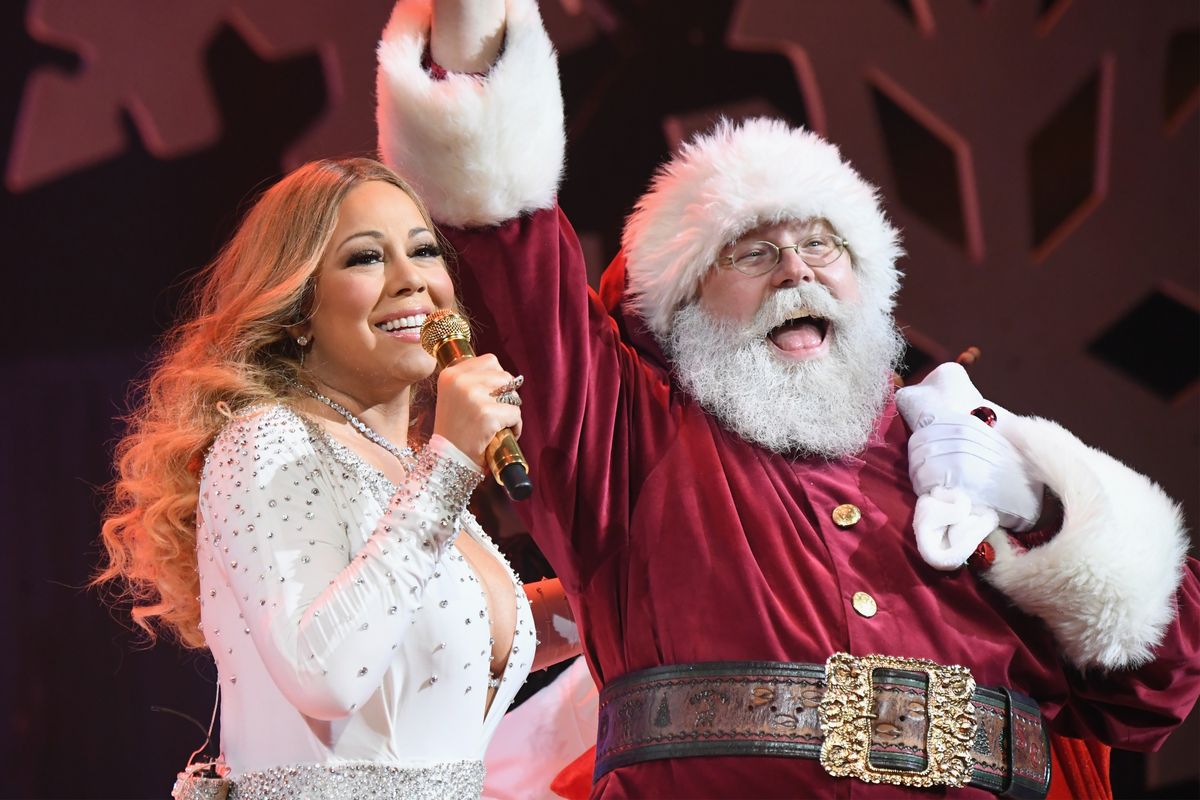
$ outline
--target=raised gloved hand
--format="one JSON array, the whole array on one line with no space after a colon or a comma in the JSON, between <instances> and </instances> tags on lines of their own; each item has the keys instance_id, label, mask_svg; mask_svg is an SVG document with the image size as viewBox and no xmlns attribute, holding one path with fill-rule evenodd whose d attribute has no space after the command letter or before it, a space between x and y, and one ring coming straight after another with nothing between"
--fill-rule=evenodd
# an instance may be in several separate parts
<instances>
[{"instance_id":1,"label":"raised gloved hand","mask_svg":"<svg viewBox=\"0 0 1200 800\"><path fill-rule=\"evenodd\" d=\"M983 399L959 364L949 363L937 367L922 383L896 391L897 406L913 432L909 442L909 473L918 499L913 522L919 551L926 562L940 570L953 570L962 565L985 537L998 527L1020 532L1032 528L1040 514L1043 486L1032 479L1021 456L1003 435L1005 419L1011 416L1006 410Z\"/></svg>"}]
</instances>

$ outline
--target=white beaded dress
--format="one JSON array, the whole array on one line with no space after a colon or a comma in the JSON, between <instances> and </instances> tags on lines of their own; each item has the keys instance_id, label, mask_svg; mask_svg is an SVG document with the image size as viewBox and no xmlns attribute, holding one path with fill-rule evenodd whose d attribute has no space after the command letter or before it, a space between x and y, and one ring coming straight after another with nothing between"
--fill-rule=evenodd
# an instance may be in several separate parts
<instances>
[{"instance_id":1,"label":"white beaded dress","mask_svg":"<svg viewBox=\"0 0 1200 800\"><path fill-rule=\"evenodd\" d=\"M235 417L218 436L207 457L201 478L196 529L203 632L217 663L222 698L221 743L235 798L303 798L479 797L483 780L482 758L489 739L530 669L536 642L530 607L511 569L465 506L481 474L450 444L436 435L412 460L405 485L399 487L300 414L281 404L253 408ZM511 653L490 708L485 712L493 646L486 597L473 569L452 544L456 535L469 535L504 564L512 580L518 619Z\"/></svg>"}]
</instances>

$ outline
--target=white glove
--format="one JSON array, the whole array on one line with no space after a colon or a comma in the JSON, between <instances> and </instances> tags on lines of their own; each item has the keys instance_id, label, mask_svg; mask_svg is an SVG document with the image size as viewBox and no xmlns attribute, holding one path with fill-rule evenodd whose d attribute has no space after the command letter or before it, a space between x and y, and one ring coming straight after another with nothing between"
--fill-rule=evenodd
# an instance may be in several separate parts
<instances>
[{"instance_id":1,"label":"white glove","mask_svg":"<svg viewBox=\"0 0 1200 800\"><path fill-rule=\"evenodd\" d=\"M951 363L940 365L919 385L897 390L897 406L914 433L909 440L909 475L918 498L914 520L918 549L928 564L942 570L954 570L963 564L982 540L997 526L1020 532L1032 528L1040 514L1043 486L1032 479L1022 458L1002 433L1009 412L981 397L960 365ZM996 416L995 429L969 412L982 406L990 407Z\"/></svg>"}]
</instances>

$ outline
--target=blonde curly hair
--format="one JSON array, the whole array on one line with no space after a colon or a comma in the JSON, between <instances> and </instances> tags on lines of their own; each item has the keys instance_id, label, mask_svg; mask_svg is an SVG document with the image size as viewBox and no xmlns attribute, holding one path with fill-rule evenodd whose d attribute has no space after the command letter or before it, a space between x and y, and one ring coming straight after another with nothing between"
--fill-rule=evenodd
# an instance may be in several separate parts
<instances>
[{"instance_id":1,"label":"blonde curly hair","mask_svg":"<svg viewBox=\"0 0 1200 800\"><path fill-rule=\"evenodd\" d=\"M315 161L300 167L263 193L249 210L235 234L199 277L182 320L164 336L161 353L140 389L140 399L126 419L127 431L116 447L116 476L100 534L108 557L92 584L116 583L118 598L131 600L133 621L154 641L160 628L171 631L186 648L206 646L200 627L199 579L196 567L196 509L203 456L233 412L250 405L293 397L301 368L301 350L288 330L308 317L313 300L314 275L333 232L342 200L351 189L367 181L385 181L403 190L416 204L431 231L435 229L421 200L397 174L375 160L358 158Z\"/></svg>"}]
</instances>

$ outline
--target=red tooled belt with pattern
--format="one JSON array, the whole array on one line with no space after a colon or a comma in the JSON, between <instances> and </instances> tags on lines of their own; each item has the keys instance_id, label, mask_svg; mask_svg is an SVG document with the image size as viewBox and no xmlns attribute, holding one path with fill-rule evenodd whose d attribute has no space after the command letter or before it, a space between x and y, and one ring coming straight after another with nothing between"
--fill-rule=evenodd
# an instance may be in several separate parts
<instances>
[{"instance_id":1,"label":"red tooled belt with pattern","mask_svg":"<svg viewBox=\"0 0 1200 800\"><path fill-rule=\"evenodd\" d=\"M967 667L941 665L931 661L875 655L858 657L838 652L823 665L773 662L715 662L657 667L623 675L601 690L595 779L618 767L654 759L728 755L768 755L819 759L828 774L906 786L977 786L1008 797L1045 798L1050 782L1050 748L1040 711L1033 700L1008 688L977 687Z\"/></svg>"}]
</instances>

